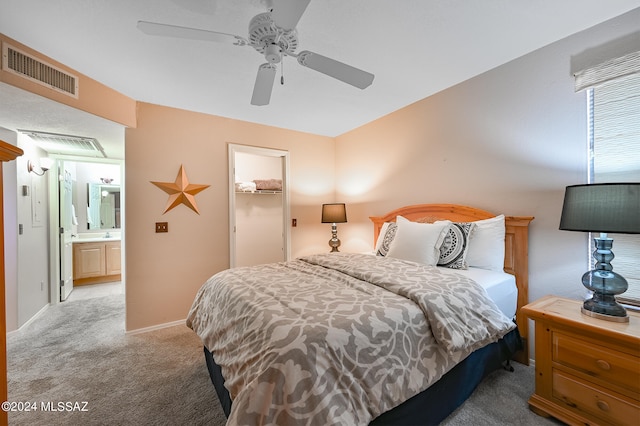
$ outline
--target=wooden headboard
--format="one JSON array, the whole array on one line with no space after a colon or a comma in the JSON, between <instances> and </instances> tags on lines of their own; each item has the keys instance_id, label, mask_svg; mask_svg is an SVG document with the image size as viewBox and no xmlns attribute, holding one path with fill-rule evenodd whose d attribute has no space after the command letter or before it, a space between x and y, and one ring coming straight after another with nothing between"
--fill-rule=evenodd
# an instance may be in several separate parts
<instances>
[{"instance_id":1,"label":"wooden headboard","mask_svg":"<svg viewBox=\"0 0 640 426\"><path fill-rule=\"evenodd\" d=\"M516 360L527 365L529 361L528 346L528 319L520 313L520 308L528 303L528 224L535 218L530 216L523 217L505 216L505 248L504 271L515 276L518 293L516 319L520 334L524 342L524 350L516 356ZM429 223L438 220L448 220L458 222L467 222L491 218L497 214L471 207L452 204L421 204L402 207L392 211L383 216L370 218L374 226L374 248L384 222L394 222L397 216L401 216L411 221Z\"/></svg>"}]
</instances>

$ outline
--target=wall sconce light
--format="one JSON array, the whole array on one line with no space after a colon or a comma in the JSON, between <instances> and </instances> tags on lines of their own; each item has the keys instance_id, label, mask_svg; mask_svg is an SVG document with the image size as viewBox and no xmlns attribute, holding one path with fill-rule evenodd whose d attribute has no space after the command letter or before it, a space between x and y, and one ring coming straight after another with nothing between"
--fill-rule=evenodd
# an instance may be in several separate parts
<instances>
[{"instance_id":1,"label":"wall sconce light","mask_svg":"<svg viewBox=\"0 0 640 426\"><path fill-rule=\"evenodd\" d=\"M50 169L53 164L53 159L46 157L42 157L39 162L40 164L39 166L30 160L27 161L27 167L28 171L37 175L42 176ZM35 170L40 169L41 172L39 173Z\"/></svg>"},{"instance_id":2,"label":"wall sconce light","mask_svg":"<svg viewBox=\"0 0 640 426\"><path fill-rule=\"evenodd\" d=\"M341 243L337 236L337 223L347 223L346 208L344 203L335 203L331 204L322 204L322 223L332 223L332 237L328 244L332 247L331 252L339 252L338 248Z\"/></svg>"}]
</instances>

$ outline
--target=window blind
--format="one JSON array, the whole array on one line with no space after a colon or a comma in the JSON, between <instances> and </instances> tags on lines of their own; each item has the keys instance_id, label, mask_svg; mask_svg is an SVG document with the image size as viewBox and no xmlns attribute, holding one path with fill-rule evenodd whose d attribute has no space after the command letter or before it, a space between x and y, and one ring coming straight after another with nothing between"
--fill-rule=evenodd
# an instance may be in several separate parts
<instances>
[{"instance_id":1,"label":"window blind","mask_svg":"<svg viewBox=\"0 0 640 426\"><path fill-rule=\"evenodd\" d=\"M590 153L589 158L589 183L626 182L640 182L640 62L637 55L631 62L633 66L625 66L615 61L608 61L616 64L614 70L624 70L623 75L613 78L614 72L599 68L594 74L600 73L603 78L598 81L596 86L589 89L588 94L589 104L588 108L589 138ZM640 235L624 234L609 234L615 240L612 249L615 256L612 262L613 269L628 280L629 290L617 298L622 302L640 305ZM592 241L591 251L594 249Z\"/></svg>"},{"instance_id":2,"label":"window blind","mask_svg":"<svg viewBox=\"0 0 640 426\"><path fill-rule=\"evenodd\" d=\"M593 87L605 82L617 79L624 76L640 72L640 51L637 52L633 52L618 58L614 58L592 67L579 71L574 74L575 80L575 88L576 92Z\"/></svg>"}]
</instances>

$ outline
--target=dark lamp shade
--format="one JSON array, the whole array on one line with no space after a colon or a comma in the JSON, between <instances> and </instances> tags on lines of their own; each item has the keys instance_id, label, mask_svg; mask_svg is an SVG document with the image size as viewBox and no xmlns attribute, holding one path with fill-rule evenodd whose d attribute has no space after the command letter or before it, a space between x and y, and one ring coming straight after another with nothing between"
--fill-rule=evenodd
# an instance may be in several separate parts
<instances>
[{"instance_id":1,"label":"dark lamp shade","mask_svg":"<svg viewBox=\"0 0 640 426\"><path fill-rule=\"evenodd\" d=\"M335 203L331 204L322 204L322 223L347 223L346 208L344 203Z\"/></svg>"},{"instance_id":2,"label":"dark lamp shade","mask_svg":"<svg viewBox=\"0 0 640 426\"><path fill-rule=\"evenodd\" d=\"M575 185L566 187L565 195L560 225L562 230L609 233L640 234L640 183L606 183L604 184L597 184Z\"/></svg>"}]
</instances>

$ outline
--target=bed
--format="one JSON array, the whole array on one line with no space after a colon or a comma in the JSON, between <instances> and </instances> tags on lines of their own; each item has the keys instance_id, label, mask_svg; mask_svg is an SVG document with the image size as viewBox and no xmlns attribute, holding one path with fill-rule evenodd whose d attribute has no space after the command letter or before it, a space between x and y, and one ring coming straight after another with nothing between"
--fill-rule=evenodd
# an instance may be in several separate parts
<instances>
[{"instance_id":1,"label":"bed","mask_svg":"<svg viewBox=\"0 0 640 426\"><path fill-rule=\"evenodd\" d=\"M202 338L207 366L229 424L438 424L467 399L482 379L513 357L527 363L527 323L518 311L527 301L527 254L529 217L506 217L475 208L448 204L406 206L379 217L372 217L375 251L371 254L339 253L314 255L281 263L231 269L214 275L199 289L186 323ZM425 266L422 255L452 262L448 267ZM477 283L486 274L493 277L486 289ZM477 262L493 262L492 268L475 268ZM497 223L503 229L497 235L501 247L495 248ZM489 234L494 246L482 246ZM467 250L458 251L464 238ZM424 238L430 239L424 250Z\"/></svg>"}]
</instances>

